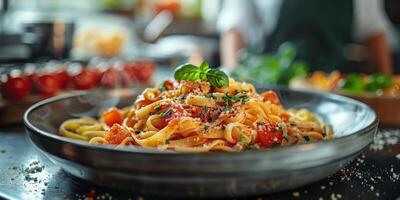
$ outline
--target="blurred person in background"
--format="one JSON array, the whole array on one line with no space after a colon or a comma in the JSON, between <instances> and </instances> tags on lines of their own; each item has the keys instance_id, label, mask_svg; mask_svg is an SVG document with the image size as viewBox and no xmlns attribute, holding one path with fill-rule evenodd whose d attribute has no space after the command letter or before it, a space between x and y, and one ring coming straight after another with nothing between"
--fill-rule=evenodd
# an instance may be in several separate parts
<instances>
[{"instance_id":1,"label":"blurred person in background","mask_svg":"<svg viewBox=\"0 0 400 200\"><path fill-rule=\"evenodd\" d=\"M386 37L387 33L387 23L381 0L334 0L308 0L304 1L292 0L225 0L217 24L218 28L222 35L221 42L221 56L224 69L232 72L239 63L238 51L245 47L252 51L265 53L275 52L282 43L290 42L298 48L297 59L302 60L308 63L312 71L321 70L329 72L336 69L346 73L365 71L361 63L355 60L349 59L349 51L354 48L349 48L351 43L360 43L366 48L355 48L363 50L362 56L373 70L387 74L391 74L393 70L388 42Z\"/></svg>"}]
</instances>

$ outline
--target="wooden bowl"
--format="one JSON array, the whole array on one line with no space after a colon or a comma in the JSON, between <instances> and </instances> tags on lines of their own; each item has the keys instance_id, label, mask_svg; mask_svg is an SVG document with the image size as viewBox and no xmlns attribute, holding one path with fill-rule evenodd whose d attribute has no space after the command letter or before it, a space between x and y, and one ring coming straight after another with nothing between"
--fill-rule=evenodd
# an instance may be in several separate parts
<instances>
[{"instance_id":1,"label":"wooden bowl","mask_svg":"<svg viewBox=\"0 0 400 200\"><path fill-rule=\"evenodd\" d=\"M400 97L390 96L385 96L363 95L354 95L344 94L344 95L352 98L362 102L368 105L374 110L377 112L380 121L380 125L400 127Z\"/></svg>"}]
</instances>

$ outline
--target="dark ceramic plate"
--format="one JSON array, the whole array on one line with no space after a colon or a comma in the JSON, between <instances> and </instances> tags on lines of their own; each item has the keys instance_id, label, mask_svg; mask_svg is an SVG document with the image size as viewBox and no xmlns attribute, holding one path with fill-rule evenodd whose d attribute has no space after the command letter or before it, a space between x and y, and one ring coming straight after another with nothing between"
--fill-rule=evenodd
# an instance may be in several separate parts
<instances>
[{"instance_id":1,"label":"dark ceramic plate","mask_svg":"<svg viewBox=\"0 0 400 200\"><path fill-rule=\"evenodd\" d=\"M333 126L335 133L335 139L328 141L324 141L266 150L251 150L239 153L228 153L218 152L202 154L186 154L170 152L162 152L138 148L114 149L110 146L90 145L86 143L62 137L57 135L58 128L62 121L73 117L86 116L94 116L101 110L112 105L124 106L133 102L137 94L133 91L128 92L124 91L103 92L100 96L92 93L81 93L51 98L38 103L27 110L24 116L24 122L31 139L36 146L55 163L74 176L90 181L95 184L134 191L144 194L155 194L164 196L203 197L211 197L252 195L278 191L296 187L321 179L334 173L356 156L365 147L371 142L378 125L378 120L374 111L364 104L349 98L333 94L296 91L283 88L276 89L286 108L307 108L316 113L325 121Z\"/></svg>"}]
</instances>

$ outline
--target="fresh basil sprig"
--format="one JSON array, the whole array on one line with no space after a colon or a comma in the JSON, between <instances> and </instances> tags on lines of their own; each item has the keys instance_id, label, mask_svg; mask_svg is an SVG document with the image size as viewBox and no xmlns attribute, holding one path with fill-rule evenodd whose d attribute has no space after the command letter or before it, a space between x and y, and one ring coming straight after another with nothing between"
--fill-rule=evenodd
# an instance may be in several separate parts
<instances>
[{"instance_id":1,"label":"fresh basil sprig","mask_svg":"<svg viewBox=\"0 0 400 200\"><path fill-rule=\"evenodd\" d=\"M198 80L203 81L209 81L212 86L220 88L229 86L229 77L222 71L218 69L209 69L209 64L205 61L198 67L192 64L184 64L178 67L175 71L174 78L177 80L185 80L194 81Z\"/></svg>"}]
</instances>

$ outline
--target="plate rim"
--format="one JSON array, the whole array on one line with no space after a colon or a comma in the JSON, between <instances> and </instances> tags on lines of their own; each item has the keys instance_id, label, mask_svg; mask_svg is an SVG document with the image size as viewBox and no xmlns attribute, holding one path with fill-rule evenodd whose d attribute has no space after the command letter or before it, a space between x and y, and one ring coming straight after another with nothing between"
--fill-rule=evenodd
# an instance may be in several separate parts
<instances>
[{"instance_id":1,"label":"plate rim","mask_svg":"<svg viewBox=\"0 0 400 200\"><path fill-rule=\"evenodd\" d=\"M64 137L59 135L42 130L32 124L29 120L29 115L35 110L45 105L70 98L90 94L90 91L76 91L72 93L59 95L45 99L34 104L26 110L23 116L23 121L26 128L27 128L36 134L40 134L45 137L62 142L66 142L84 148L95 150L130 153L137 154L169 155L182 156L190 155L203 156L215 155L230 156L240 156L257 153L273 153L281 151L295 151L301 148L306 148L306 146L314 145L323 146L336 142L351 140L362 136L369 133L370 131L378 126L379 120L376 112L370 107L364 103L348 97L332 93L317 91L294 90L287 87L275 86L272 87L268 86L266 87L257 87L257 89L283 90L323 96L336 100L343 101L348 101L366 108L373 112L374 118L371 123L362 129L353 132L347 135L329 140L327 140L312 142L290 146L276 147L269 149L246 150L246 151L231 153L233 152L223 152L201 153L183 153L171 151L161 151L157 149L135 148L116 148L110 145L98 145L90 144L86 142Z\"/></svg>"}]
</instances>

